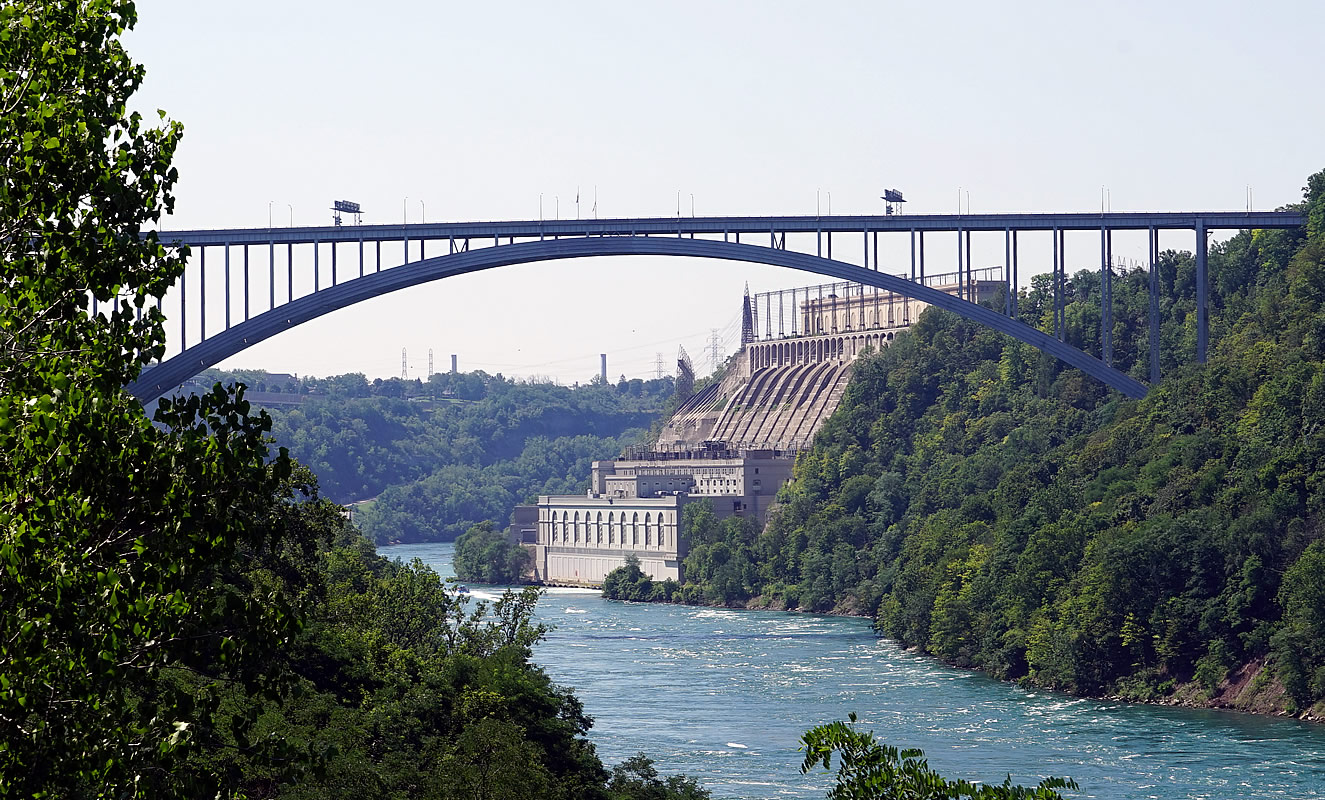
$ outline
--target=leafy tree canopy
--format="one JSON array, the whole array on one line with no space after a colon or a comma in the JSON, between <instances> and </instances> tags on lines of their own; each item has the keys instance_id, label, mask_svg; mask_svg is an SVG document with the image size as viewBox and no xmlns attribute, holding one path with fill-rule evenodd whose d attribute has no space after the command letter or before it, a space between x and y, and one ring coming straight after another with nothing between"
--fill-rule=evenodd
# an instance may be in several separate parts
<instances>
[{"instance_id":1,"label":"leafy tree canopy","mask_svg":"<svg viewBox=\"0 0 1325 800\"><path fill-rule=\"evenodd\" d=\"M267 418L250 416L244 400L220 390L158 408L156 428L122 387L163 352L162 317L155 304L182 269L182 253L167 251L143 228L171 208L175 172L170 163L182 131L177 122L151 128L125 106L144 74L125 54L118 37L136 21L133 3L122 0L15 1L0 5L0 240L7 276L0 283L0 685L0 796L193 796L218 790L215 775L176 770L206 730L222 723L211 694L165 680L179 670L224 680L255 696L281 690L262 665L297 630L297 597L240 580L238 564L271 558L284 530L274 512L291 490L285 456L267 462Z\"/></svg>"},{"instance_id":2,"label":"leafy tree canopy","mask_svg":"<svg viewBox=\"0 0 1325 800\"><path fill-rule=\"evenodd\" d=\"M1059 778L1046 778L1034 787L1015 786L1008 775L1003 784L973 784L964 780L949 780L931 769L920 750L901 750L878 742L872 733L855 729L856 716L851 713L848 724L838 721L812 728L801 739L806 754L801 769L805 774L821 765L831 771L833 754L838 754L839 764L836 783L827 796L829 800L881 800L885 798L905 798L909 800L1065 800L1058 790L1079 788L1073 781Z\"/></svg>"}]
</instances>

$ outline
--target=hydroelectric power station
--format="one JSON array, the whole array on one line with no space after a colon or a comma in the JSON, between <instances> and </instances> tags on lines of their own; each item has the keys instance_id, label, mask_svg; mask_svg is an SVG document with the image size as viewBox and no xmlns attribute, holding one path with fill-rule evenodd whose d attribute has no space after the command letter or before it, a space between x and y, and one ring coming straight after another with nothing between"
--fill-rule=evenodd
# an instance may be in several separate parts
<instances>
[{"instance_id":1,"label":"hydroelectric power station","mask_svg":"<svg viewBox=\"0 0 1325 800\"><path fill-rule=\"evenodd\" d=\"M718 379L695 392L693 368L683 350L678 361L678 394L682 400L653 445L630 448L618 459L593 462L590 490L584 495L539 496L537 505L517 508L514 532L533 554L533 579L546 584L595 586L633 554L653 580L684 580L682 563L688 550L683 511L686 505L707 499L718 517L751 516L765 523L780 487L790 478L797 452L806 448L840 402L854 363L862 353L888 346L929 304L859 283L840 282L748 295L743 299L741 347ZM975 271L963 279L956 273L926 278L928 286L977 303L991 299L1005 285L1001 267Z\"/></svg>"}]
</instances>

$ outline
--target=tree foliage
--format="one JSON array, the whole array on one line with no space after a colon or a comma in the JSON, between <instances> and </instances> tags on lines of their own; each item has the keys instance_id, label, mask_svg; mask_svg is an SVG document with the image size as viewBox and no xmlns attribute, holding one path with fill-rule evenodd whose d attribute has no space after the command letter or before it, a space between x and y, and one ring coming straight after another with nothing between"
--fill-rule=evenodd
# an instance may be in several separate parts
<instances>
[{"instance_id":1,"label":"tree foliage","mask_svg":"<svg viewBox=\"0 0 1325 800\"><path fill-rule=\"evenodd\" d=\"M1079 789L1073 780L1047 777L1034 787L1014 786L1009 775L1002 784L973 784L964 780L951 780L943 777L929 767L923 753L916 749L903 750L879 743L871 733L855 729L856 716L851 714L848 723L837 721L812 728L801 739L806 755L800 771L807 773L821 765L831 771L833 754L838 754L839 762L836 783L827 796L829 800L881 800L885 798L903 798L912 800L1064 800L1058 789Z\"/></svg>"},{"instance_id":2,"label":"tree foliage","mask_svg":"<svg viewBox=\"0 0 1325 800\"><path fill-rule=\"evenodd\" d=\"M272 406L273 436L298 460L314 469L328 498L342 503L377 498L357 509L357 523L378 543L453 540L483 520L507 521L515 505L533 500L539 494L578 494L586 490L592 460L614 457L638 439L672 389L671 379L566 387L533 381L518 382L480 372L435 374L428 380L368 380L357 374L279 382L262 370L231 373L211 372L207 378L229 383L239 380L270 391L279 387L278 397L296 394L303 400L297 407Z\"/></svg>"},{"instance_id":3,"label":"tree foliage","mask_svg":"<svg viewBox=\"0 0 1325 800\"><path fill-rule=\"evenodd\" d=\"M215 776L178 768L208 729L227 728L210 693L168 680L181 670L228 682L247 695L264 695L281 688L261 667L297 628L296 596L239 578L239 564L270 561L284 533L275 512L290 487L284 455L267 464L267 418L250 416L243 398L217 390L179 404L161 404L154 425L122 387L163 350L162 316L154 304L182 270L181 254L165 250L145 227L171 208L176 171L169 165L182 130L175 122L153 129L125 109L144 72L126 56L118 37L136 22L133 4L122 0L27 1L0 4L0 158L0 220L5 276L0 282L0 692L0 796L193 796L217 791Z\"/></svg>"},{"instance_id":4,"label":"tree foliage","mask_svg":"<svg viewBox=\"0 0 1325 800\"><path fill-rule=\"evenodd\" d=\"M166 250L145 228L171 207L172 155L182 130L175 122L151 129L125 106L144 73L127 58L118 37L136 21L128 0L18 0L0 5L1 224L5 276L0 287L0 797L542 797L606 799L608 774L583 735L590 722L577 700L527 661L543 630L530 621L536 594L511 594L491 607L467 609L425 568L388 563L346 528L337 507L315 498L312 474L268 453L269 417L251 414L242 390L214 389L155 408L155 425L122 387L163 352L162 317L154 302L180 274L183 253Z\"/></svg>"},{"instance_id":5,"label":"tree foliage","mask_svg":"<svg viewBox=\"0 0 1325 800\"><path fill-rule=\"evenodd\" d=\"M981 667L999 676L1085 693L1155 698L1188 681L1210 696L1221 691L1233 670L1267 660L1298 709L1325 699L1325 653L1320 649L1325 456L1325 230L1244 231L1213 247L1210 256L1212 350L1208 365L1194 365L1195 271L1191 254L1164 251L1156 264L1161 291L1160 355L1166 378L1143 402L1128 401L1037 351L956 316L930 309L887 349L856 362L852 383L810 450L801 454L770 523L752 540L744 533L715 539L701 521L681 597L720 602L753 598L782 607L872 613L880 631L955 664ZM1148 375L1147 273L1121 269L1113 278L1115 364L1139 379ZM1067 341L1089 352L1100 352L1100 276L1097 270L1075 274L1068 285ZM1038 278L1019 300L1022 321L1052 331L1052 287ZM1309 179L1305 207L1312 220L1325 208L1325 172Z\"/></svg>"},{"instance_id":6,"label":"tree foliage","mask_svg":"<svg viewBox=\"0 0 1325 800\"><path fill-rule=\"evenodd\" d=\"M472 527L457 539L454 554L454 567L457 577L463 580L492 584L515 584L520 582L524 572L531 562L531 556L523 547L509 541L505 532L494 528L492 522L484 522Z\"/></svg>"}]
</instances>

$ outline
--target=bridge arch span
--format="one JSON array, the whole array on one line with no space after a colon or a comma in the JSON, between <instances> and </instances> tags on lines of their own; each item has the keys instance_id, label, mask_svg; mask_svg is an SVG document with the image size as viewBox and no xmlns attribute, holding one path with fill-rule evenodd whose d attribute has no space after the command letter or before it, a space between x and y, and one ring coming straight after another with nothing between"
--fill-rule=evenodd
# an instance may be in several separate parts
<instances>
[{"instance_id":1,"label":"bridge arch span","mask_svg":"<svg viewBox=\"0 0 1325 800\"><path fill-rule=\"evenodd\" d=\"M205 369L264 340L326 314L386 294L444 278L489 269L543 261L602 256L657 255L715 259L783 267L880 288L942 308L1004 333L1078 368L1131 398L1144 397L1147 386L1076 348L995 311L919 283L847 263L789 250L704 239L632 236L589 236L499 245L425 259L343 282L285 303L215 335L145 371L127 390L144 402L165 393Z\"/></svg>"}]
</instances>

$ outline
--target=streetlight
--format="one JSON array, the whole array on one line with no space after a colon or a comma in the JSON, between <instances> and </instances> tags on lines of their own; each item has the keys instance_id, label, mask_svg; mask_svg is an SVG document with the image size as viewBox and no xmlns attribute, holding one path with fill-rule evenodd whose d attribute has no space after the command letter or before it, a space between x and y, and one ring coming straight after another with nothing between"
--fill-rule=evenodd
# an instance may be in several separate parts
<instances>
[{"instance_id":1,"label":"streetlight","mask_svg":"<svg viewBox=\"0 0 1325 800\"><path fill-rule=\"evenodd\" d=\"M292 204L286 203L289 210L289 223L290 227L293 227L293 217Z\"/></svg>"},{"instance_id":2,"label":"streetlight","mask_svg":"<svg viewBox=\"0 0 1325 800\"><path fill-rule=\"evenodd\" d=\"M408 197L406 196L402 202L402 214L403 220L402 224L407 224L407 205Z\"/></svg>"},{"instance_id":3,"label":"streetlight","mask_svg":"<svg viewBox=\"0 0 1325 800\"><path fill-rule=\"evenodd\" d=\"M274 201L269 200L269 215L268 228L271 229L272 227L272 208Z\"/></svg>"},{"instance_id":4,"label":"streetlight","mask_svg":"<svg viewBox=\"0 0 1325 800\"><path fill-rule=\"evenodd\" d=\"M421 212L421 222L426 223L426 206L423 200L420 198Z\"/></svg>"}]
</instances>

